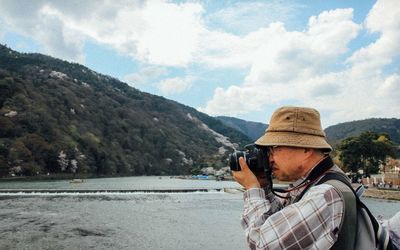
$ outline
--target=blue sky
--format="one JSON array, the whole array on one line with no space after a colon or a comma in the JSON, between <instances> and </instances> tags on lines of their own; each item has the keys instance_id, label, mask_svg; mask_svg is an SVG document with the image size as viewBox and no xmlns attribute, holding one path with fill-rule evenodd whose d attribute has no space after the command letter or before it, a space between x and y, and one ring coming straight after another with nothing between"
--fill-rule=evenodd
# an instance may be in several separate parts
<instances>
[{"instance_id":1,"label":"blue sky","mask_svg":"<svg viewBox=\"0 0 400 250\"><path fill-rule=\"evenodd\" d=\"M233 1L107 1L95 0L46 1L0 0L0 42L15 50L23 52L38 52L85 65L94 70L117 78L140 90L165 97L193 107L212 116L223 115L267 123L272 111L283 105L297 105L317 108L321 112L323 127L343 122L374 117L400 118L400 45L400 0L319 0Z\"/></svg>"}]
</instances>

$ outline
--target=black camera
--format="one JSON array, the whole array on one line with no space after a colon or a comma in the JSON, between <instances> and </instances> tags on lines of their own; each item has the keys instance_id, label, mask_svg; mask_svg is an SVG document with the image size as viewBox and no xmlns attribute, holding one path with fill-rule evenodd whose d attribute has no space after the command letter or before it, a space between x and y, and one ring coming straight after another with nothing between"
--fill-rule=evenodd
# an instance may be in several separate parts
<instances>
[{"instance_id":1,"label":"black camera","mask_svg":"<svg viewBox=\"0 0 400 250\"><path fill-rule=\"evenodd\" d=\"M239 162L239 158L242 157L244 158L249 168L253 173L262 171L263 170L266 172L270 172L268 152L268 148L264 146L258 146L254 144L250 144L245 146L245 151L236 151L229 155L229 163L231 171L240 171L241 169Z\"/></svg>"}]
</instances>

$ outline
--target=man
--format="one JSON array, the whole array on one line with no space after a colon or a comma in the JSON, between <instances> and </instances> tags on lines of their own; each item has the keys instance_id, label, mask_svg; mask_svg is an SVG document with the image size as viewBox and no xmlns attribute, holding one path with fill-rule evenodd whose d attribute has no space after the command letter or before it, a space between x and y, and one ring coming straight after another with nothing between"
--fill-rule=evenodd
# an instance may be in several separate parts
<instances>
[{"instance_id":1,"label":"man","mask_svg":"<svg viewBox=\"0 0 400 250\"><path fill-rule=\"evenodd\" d=\"M290 190L282 200L271 192L272 184L260 175L256 176L249 168L243 158L239 159L241 171L234 171L233 175L236 181L246 189L244 196L245 207L242 219L242 226L244 227L247 241L251 249L329 249L333 247L338 238L341 221L344 214L344 200L342 194L329 184L314 185L328 172L342 172L332 161L328 154L332 149L326 140L325 134L322 128L318 111L312 108L296 107L282 107L275 111L270 120L269 126L264 135L254 143L260 147L269 147L269 160L273 175L278 180L292 182Z\"/></svg>"}]
</instances>

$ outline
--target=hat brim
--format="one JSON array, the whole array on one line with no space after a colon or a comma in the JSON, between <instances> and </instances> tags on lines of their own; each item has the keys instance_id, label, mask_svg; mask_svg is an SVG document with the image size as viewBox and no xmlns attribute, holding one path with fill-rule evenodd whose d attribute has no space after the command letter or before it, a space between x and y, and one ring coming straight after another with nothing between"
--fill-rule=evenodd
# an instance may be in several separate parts
<instances>
[{"instance_id":1,"label":"hat brim","mask_svg":"<svg viewBox=\"0 0 400 250\"><path fill-rule=\"evenodd\" d=\"M331 151L332 147L326 141L325 137L314 135L297 133L293 132L286 132L268 131L255 142L256 145L265 146L284 146L299 147L306 148L325 149Z\"/></svg>"}]
</instances>

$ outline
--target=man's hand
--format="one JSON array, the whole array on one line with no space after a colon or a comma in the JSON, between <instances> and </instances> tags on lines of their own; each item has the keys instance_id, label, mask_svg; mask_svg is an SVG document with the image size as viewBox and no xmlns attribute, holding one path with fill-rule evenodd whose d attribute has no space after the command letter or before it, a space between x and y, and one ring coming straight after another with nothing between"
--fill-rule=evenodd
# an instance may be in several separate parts
<instances>
[{"instance_id":1,"label":"man's hand","mask_svg":"<svg viewBox=\"0 0 400 250\"><path fill-rule=\"evenodd\" d=\"M254 173L256 176L259 183L261 187L261 188L266 189L270 189L271 187L271 185L269 179L268 180L267 175L264 170L260 170L260 171Z\"/></svg>"},{"instance_id":2,"label":"man's hand","mask_svg":"<svg viewBox=\"0 0 400 250\"><path fill-rule=\"evenodd\" d=\"M239 162L241 169L241 171L232 171L233 176L235 180L247 190L251 188L259 188L261 187L259 182L257 178L251 170L250 170L243 157L239 157Z\"/></svg>"}]
</instances>

